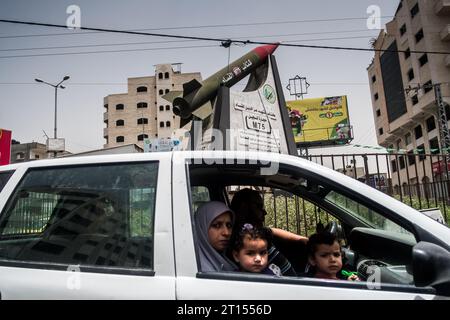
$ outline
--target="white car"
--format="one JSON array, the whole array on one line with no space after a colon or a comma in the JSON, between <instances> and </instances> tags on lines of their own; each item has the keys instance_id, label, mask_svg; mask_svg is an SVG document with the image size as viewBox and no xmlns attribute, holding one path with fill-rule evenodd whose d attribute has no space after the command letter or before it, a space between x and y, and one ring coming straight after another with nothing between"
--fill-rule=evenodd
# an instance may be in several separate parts
<instances>
[{"instance_id":1,"label":"white car","mask_svg":"<svg viewBox=\"0 0 450 320\"><path fill-rule=\"evenodd\" d=\"M284 299L430 299L450 297L450 229L402 203L352 178L298 157L270 153L208 152L197 151L78 157L35 161L0 167L0 293L2 299ZM341 228L348 247L344 249L347 263L357 270L363 281L340 281L316 279L304 276L282 277L240 272L201 272L197 258L195 232L193 226L195 209L202 201L217 200L228 202L226 190L231 186L256 186L278 189L288 197L297 197L311 203L336 219L326 227L331 231ZM291 252L285 255L295 260Z\"/></svg>"}]
</instances>

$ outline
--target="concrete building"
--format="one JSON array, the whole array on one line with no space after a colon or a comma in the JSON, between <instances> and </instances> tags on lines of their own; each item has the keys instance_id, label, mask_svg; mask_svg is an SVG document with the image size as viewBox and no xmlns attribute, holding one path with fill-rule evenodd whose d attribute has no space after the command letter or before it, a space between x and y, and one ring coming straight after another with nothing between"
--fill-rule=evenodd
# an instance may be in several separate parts
<instances>
[{"instance_id":1,"label":"concrete building","mask_svg":"<svg viewBox=\"0 0 450 320\"><path fill-rule=\"evenodd\" d=\"M53 158L53 152L48 152L47 146L48 145L36 142L26 143L21 143L18 141L12 140L11 148L11 152L10 163L18 163L27 161L38 160L42 159ZM70 155L71 153L67 151L58 152L57 157L60 157Z\"/></svg>"},{"instance_id":2,"label":"concrete building","mask_svg":"<svg viewBox=\"0 0 450 320\"><path fill-rule=\"evenodd\" d=\"M46 145L37 142L27 143L21 143L14 140L13 139L11 147L11 155L10 162L13 163L25 162L26 161L44 159L49 158L49 154L48 154Z\"/></svg>"},{"instance_id":3,"label":"concrete building","mask_svg":"<svg viewBox=\"0 0 450 320\"><path fill-rule=\"evenodd\" d=\"M182 73L173 69L174 65L168 64L160 64L155 66L155 75L146 77L128 78L128 92L121 94L111 94L104 98L104 122L106 126L104 129L104 138L107 140L103 147L107 148L130 144L136 144L142 148L144 138L170 138L173 131L179 128L181 118L174 116L171 103L162 98L163 95L173 90L182 91L182 86L184 83L194 79L201 81L201 77L200 73Z\"/></svg>"},{"instance_id":4,"label":"concrete building","mask_svg":"<svg viewBox=\"0 0 450 320\"><path fill-rule=\"evenodd\" d=\"M421 156L417 157L412 153L440 154L440 142L437 106L433 87L425 88L423 86L440 83L444 102L446 103L447 119L450 119L450 54L433 54L429 52L450 52L450 0L401 0L393 20L386 24L386 31L382 30L373 45L375 49L392 50L399 50L404 52L376 52L373 61L367 68L372 98L372 105L378 142L381 146L395 150L402 150L410 154L390 157L390 167L393 186L397 186L427 183L434 180L432 165L437 159ZM420 90L408 90L418 86L422 86ZM420 51L429 53L414 53Z\"/></svg>"}]
</instances>

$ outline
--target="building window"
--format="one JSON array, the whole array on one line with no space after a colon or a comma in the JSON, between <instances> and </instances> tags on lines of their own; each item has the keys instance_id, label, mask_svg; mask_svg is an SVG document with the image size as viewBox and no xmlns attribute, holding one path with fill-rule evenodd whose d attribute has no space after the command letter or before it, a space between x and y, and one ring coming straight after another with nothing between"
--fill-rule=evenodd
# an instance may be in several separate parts
<instances>
[{"instance_id":1,"label":"building window","mask_svg":"<svg viewBox=\"0 0 450 320\"><path fill-rule=\"evenodd\" d=\"M372 77L372 83L375 83L376 81L376 77L374 74Z\"/></svg>"},{"instance_id":2,"label":"building window","mask_svg":"<svg viewBox=\"0 0 450 320\"><path fill-rule=\"evenodd\" d=\"M116 138L116 142L119 143L124 142L124 136L117 136Z\"/></svg>"},{"instance_id":3,"label":"building window","mask_svg":"<svg viewBox=\"0 0 450 320\"><path fill-rule=\"evenodd\" d=\"M405 167L405 159L403 155L399 156L399 165L400 169L404 169Z\"/></svg>"},{"instance_id":4,"label":"building window","mask_svg":"<svg viewBox=\"0 0 450 320\"><path fill-rule=\"evenodd\" d=\"M408 132L405 136L405 144L407 145L411 144L412 140L411 142L411 134L409 133Z\"/></svg>"},{"instance_id":5,"label":"building window","mask_svg":"<svg viewBox=\"0 0 450 320\"><path fill-rule=\"evenodd\" d=\"M416 140L422 137L422 128L420 124L419 126L415 127L414 131L415 133L415 138Z\"/></svg>"},{"instance_id":6,"label":"building window","mask_svg":"<svg viewBox=\"0 0 450 320\"><path fill-rule=\"evenodd\" d=\"M380 136L383 135L383 128L379 128L379 134Z\"/></svg>"},{"instance_id":7,"label":"building window","mask_svg":"<svg viewBox=\"0 0 450 320\"><path fill-rule=\"evenodd\" d=\"M108 111L108 104L104 104L104 109L105 107Z\"/></svg>"},{"instance_id":8,"label":"building window","mask_svg":"<svg viewBox=\"0 0 450 320\"><path fill-rule=\"evenodd\" d=\"M423 29L421 29L415 34L415 38L417 44L424 36Z\"/></svg>"},{"instance_id":9,"label":"building window","mask_svg":"<svg viewBox=\"0 0 450 320\"><path fill-rule=\"evenodd\" d=\"M159 95L163 95L164 93L164 92L161 88L159 91Z\"/></svg>"},{"instance_id":10,"label":"building window","mask_svg":"<svg viewBox=\"0 0 450 320\"><path fill-rule=\"evenodd\" d=\"M407 48L404 53L404 56L405 60L409 58L411 54L410 50L411 49Z\"/></svg>"},{"instance_id":11,"label":"building window","mask_svg":"<svg viewBox=\"0 0 450 320\"><path fill-rule=\"evenodd\" d=\"M39 155L35 155L35 159L39 159L41 157Z\"/></svg>"},{"instance_id":12,"label":"building window","mask_svg":"<svg viewBox=\"0 0 450 320\"><path fill-rule=\"evenodd\" d=\"M170 90L169 89L165 89L165 92L166 94L170 92Z\"/></svg>"},{"instance_id":13,"label":"building window","mask_svg":"<svg viewBox=\"0 0 450 320\"><path fill-rule=\"evenodd\" d=\"M427 54L423 54L419 59L420 66L426 65L425 64L429 61L428 60Z\"/></svg>"},{"instance_id":14,"label":"building window","mask_svg":"<svg viewBox=\"0 0 450 320\"><path fill-rule=\"evenodd\" d=\"M378 100L379 96L378 93L375 93L374 98L376 100Z\"/></svg>"},{"instance_id":15,"label":"building window","mask_svg":"<svg viewBox=\"0 0 450 320\"><path fill-rule=\"evenodd\" d=\"M164 127L164 123L165 122L161 121L159 126L161 127L159 128L163 128Z\"/></svg>"},{"instance_id":16,"label":"building window","mask_svg":"<svg viewBox=\"0 0 450 320\"><path fill-rule=\"evenodd\" d=\"M429 117L426 121L427 132L429 132L435 129L436 127L436 125L435 120L433 116Z\"/></svg>"},{"instance_id":17,"label":"building window","mask_svg":"<svg viewBox=\"0 0 450 320\"><path fill-rule=\"evenodd\" d=\"M424 93L426 93L432 90L433 88L432 81L430 80L426 82L423 87L424 89Z\"/></svg>"},{"instance_id":18,"label":"building window","mask_svg":"<svg viewBox=\"0 0 450 320\"><path fill-rule=\"evenodd\" d=\"M397 171L397 167L396 160L391 160L391 162L392 172L396 172Z\"/></svg>"},{"instance_id":19,"label":"building window","mask_svg":"<svg viewBox=\"0 0 450 320\"><path fill-rule=\"evenodd\" d=\"M436 137L430 140L429 139L430 153L433 154L439 154L440 150L439 149L439 145L438 138Z\"/></svg>"},{"instance_id":20,"label":"building window","mask_svg":"<svg viewBox=\"0 0 450 320\"><path fill-rule=\"evenodd\" d=\"M418 97L417 95L414 95L411 99L413 105L415 105L419 102Z\"/></svg>"},{"instance_id":21,"label":"building window","mask_svg":"<svg viewBox=\"0 0 450 320\"><path fill-rule=\"evenodd\" d=\"M159 106L159 111L164 111L164 106L162 105Z\"/></svg>"},{"instance_id":22,"label":"building window","mask_svg":"<svg viewBox=\"0 0 450 320\"><path fill-rule=\"evenodd\" d=\"M137 92L147 92L147 87L145 86L141 86L137 88Z\"/></svg>"},{"instance_id":23,"label":"building window","mask_svg":"<svg viewBox=\"0 0 450 320\"><path fill-rule=\"evenodd\" d=\"M396 143L397 153L401 148L401 144L402 140L400 139L398 139Z\"/></svg>"},{"instance_id":24,"label":"building window","mask_svg":"<svg viewBox=\"0 0 450 320\"><path fill-rule=\"evenodd\" d=\"M170 111L170 105L166 105L165 107L166 111Z\"/></svg>"},{"instance_id":25,"label":"building window","mask_svg":"<svg viewBox=\"0 0 450 320\"><path fill-rule=\"evenodd\" d=\"M423 144L416 147L418 148L416 149L418 154L419 154L419 161L423 161L426 157L424 156L425 152L425 149Z\"/></svg>"},{"instance_id":26,"label":"building window","mask_svg":"<svg viewBox=\"0 0 450 320\"><path fill-rule=\"evenodd\" d=\"M140 102L138 103L137 104L137 108L147 108L148 106L149 105L145 102Z\"/></svg>"},{"instance_id":27,"label":"building window","mask_svg":"<svg viewBox=\"0 0 450 320\"><path fill-rule=\"evenodd\" d=\"M141 118L137 119L137 124L140 125L144 124L148 124L148 119L146 118Z\"/></svg>"},{"instance_id":28,"label":"building window","mask_svg":"<svg viewBox=\"0 0 450 320\"><path fill-rule=\"evenodd\" d=\"M163 73L159 73L158 76L159 79L163 79Z\"/></svg>"},{"instance_id":29,"label":"building window","mask_svg":"<svg viewBox=\"0 0 450 320\"><path fill-rule=\"evenodd\" d=\"M169 72L165 72L164 77L166 78L164 79L169 79Z\"/></svg>"},{"instance_id":30,"label":"building window","mask_svg":"<svg viewBox=\"0 0 450 320\"><path fill-rule=\"evenodd\" d=\"M445 112L447 120L450 120L450 106L447 104L445 104Z\"/></svg>"},{"instance_id":31,"label":"building window","mask_svg":"<svg viewBox=\"0 0 450 320\"><path fill-rule=\"evenodd\" d=\"M408 73L407 73L409 81L412 81L410 80L414 79L414 72L412 68L410 69L409 69Z\"/></svg>"},{"instance_id":32,"label":"building window","mask_svg":"<svg viewBox=\"0 0 450 320\"><path fill-rule=\"evenodd\" d=\"M166 121L166 127L170 127L171 125L170 121Z\"/></svg>"},{"instance_id":33,"label":"building window","mask_svg":"<svg viewBox=\"0 0 450 320\"><path fill-rule=\"evenodd\" d=\"M18 152L16 155L16 159L19 160L23 160L25 157L25 153L21 152Z\"/></svg>"},{"instance_id":34,"label":"building window","mask_svg":"<svg viewBox=\"0 0 450 320\"><path fill-rule=\"evenodd\" d=\"M116 106L116 110L124 110L124 104L117 104Z\"/></svg>"},{"instance_id":35,"label":"building window","mask_svg":"<svg viewBox=\"0 0 450 320\"><path fill-rule=\"evenodd\" d=\"M411 15L411 19L415 17L419 11L419 7L417 2L416 5L414 5L410 11Z\"/></svg>"},{"instance_id":36,"label":"building window","mask_svg":"<svg viewBox=\"0 0 450 320\"><path fill-rule=\"evenodd\" d=\"M380 117L381 116L381 112L379 108L377 111L376 109L376 113L377 117Z\"/></svg>"},{"instance_id":37,"label":"building window","mask_svg":"<svg viewBox=\"0 0 450 320\"><path fill-rule=\"evenodd\" d=\"M399 30L400 32L400 34L401 36L405 34L406 32L406 26L404 23Z\"/></svg>"},{"instance_id":38,"label":"building window","mask_svg":"<svg viewBox=\"0 0 450 320\"><path fill-rule=\"evenodd\" d=\"M415 155L413 151L408 151L408 163L410 166L415 164Z\"/></svg>"},{"instance_id":39,"label":"building window","mask_svg":"<svg viewBox=\"0 0 450 320\"><path fill-rule=\"evenodd\" d=\"M116 121L116 126L124 126L124 120L121 119L119 120Z\"/></svg>"},{"instance_id":40,"label":"building window","mask_svg":"<svg viewBox=\"0 0 450 320\"><path fill-rule=\"evenodd\" d=\"M143 140L148 138L148 135L146 134L141 134L137 136L137 140L139 141L143 141Z\"/></svg>"}]
</instances>

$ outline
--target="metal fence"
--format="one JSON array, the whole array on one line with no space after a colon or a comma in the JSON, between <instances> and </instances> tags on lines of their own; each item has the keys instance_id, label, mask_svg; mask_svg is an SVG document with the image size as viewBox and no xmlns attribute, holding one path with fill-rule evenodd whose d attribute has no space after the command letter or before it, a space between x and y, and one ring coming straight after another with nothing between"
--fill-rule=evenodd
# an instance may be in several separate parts
<instances>
[{"instance_id":1,"label":"metal fence","mask_svg":"<svg viewBox=\"0 0 450 320\"><path fill-rule=\"evenodd\" d=\"M441 154L387 153L389 154L362 154L340 155L311 155L307 158L312 161L329 167L361 181L419 210L430 208L440 208L447 222L450 202L450 179L449 181L450 162L449 157Z\"/></svg>"},{"instance_id":2,"label":"metal fence","mask_svg":"<svg viewBox=\"0 0 450 320\"><path fill-rule=\"evenodd\" d=\"M371 186L393 197L418 210L433 208L438 208L449 225L450 213L450 182L448 178L450 169L450 163L445 156L438 154L402 154L352 154L330 155L310 155L306 158L312 161L328 167L347 175ZM325 224L336 219L313 204L299 197L277 189L265 188L254 188L262 192L267 212L266 225L281 228L307 236L315 232L317 223Z\"/></svg>"}]
</instances>

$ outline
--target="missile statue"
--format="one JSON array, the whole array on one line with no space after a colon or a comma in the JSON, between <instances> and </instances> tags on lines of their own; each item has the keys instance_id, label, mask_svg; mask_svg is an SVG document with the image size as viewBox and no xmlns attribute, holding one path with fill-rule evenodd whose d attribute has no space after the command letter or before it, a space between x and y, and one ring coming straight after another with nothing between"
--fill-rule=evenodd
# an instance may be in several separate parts
<instances>
[{"instance_id":1,"label":"missile statue","mask_svg":"<svg viewBox=\"0 0 450 320\"><path fill-rule=\"evenodd\" d=\"M193 115L203 120L212 113L211 100L215 98L220 86L230 87L237 83L248 75L259 66L264 63L269 55L271 55L278 46L277 44L259 46L206 79L201 83L195 79L183 84L183 91L171 91L162 97L172 103L174 114L181 117L184 124L191 119Z\"/></svg>"}]
</instances>

